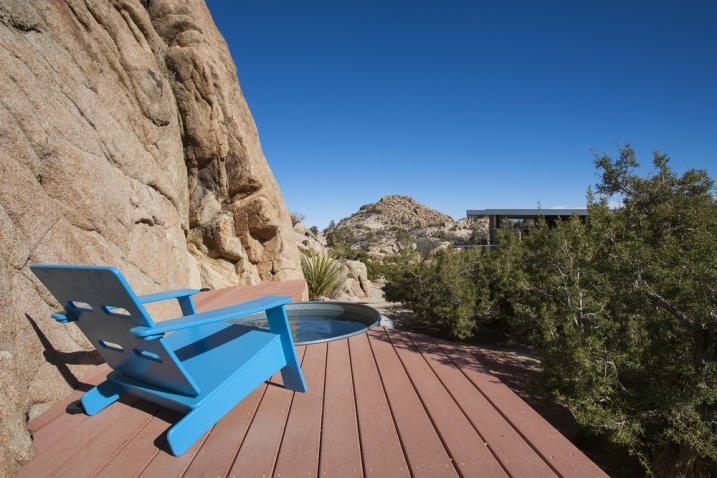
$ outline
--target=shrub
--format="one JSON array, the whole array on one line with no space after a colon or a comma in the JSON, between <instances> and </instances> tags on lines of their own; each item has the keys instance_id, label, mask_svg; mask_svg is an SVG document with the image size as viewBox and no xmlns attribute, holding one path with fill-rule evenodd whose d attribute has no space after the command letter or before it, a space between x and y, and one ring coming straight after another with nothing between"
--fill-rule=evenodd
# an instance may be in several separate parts
<instances>
[{"instance_id":1,"label":"shrub","mask_svg":"<svg viewBox=\"0 0 717 478\"><path fill-rule=\"evenodd\" d=\"M309 300L315 300L325 295L333 289L338 283L341 276L341 265L329 255L316 255L310 256L302 254L301 261L302 270L309 290Z\"/></svg>"},{"instance_id":2,"label":"shrub","mask_svg":"<svg viewBox=\"0 0 717 478\"><path fill-rule=\"evenodd\" d=\"M368 259L364 262L367 268L368 280L374 280L385 275L386 267L381 262L370 259Z\"/></svg>"},{"instance_id":3,"label":"shrub","mask_svg":"<svg viewBox=\"0 0 717 478\"><path fill-rule=\"evenodd\" d=\"M435 249L442 243L437 240L424 238L420 238L416 240L416 251L422 254L422 256L426 257Z\"/></svg>"},{"instance_id":4,"label":"shrub","mask_svg":"<svg viewBox=\"0 0 717 478\"><path fill-rule=\"evenodd\" d=\"M293 211L294 212L290 212L291 222L292 220L292 226L294 226L298 223L304 221L306 217L305 214L299 212Z\"/></svg>"},{"instance_id":5,"label":"shrub","mask_svg":"<svg viewBox=\"0 0 717 478\"><path fill-rule=\"evenodd\" d=\"M433 260L425 260L417 253L407 253L400 258L398 263L385 268L386 282L383 290L387 300L403 303L417 314L447 334L460 339L469 337L473 334L476 324L475 318L476 302L476 287L472 280L473 261L467 256L449 251L440 251Z\"/></svg>"},{"instance_id":6,"label":"shrub","mask_svg":"<svg viewBox=\"0 0 717 478\"><path fill-rule=\"evenodd\" d=\"M345 246L348 247L355 241L355 237L353 231L349 228L345 226L334 226L329 226L325 233L328 246L334 248Z\"/></svg>"}]
</instances>

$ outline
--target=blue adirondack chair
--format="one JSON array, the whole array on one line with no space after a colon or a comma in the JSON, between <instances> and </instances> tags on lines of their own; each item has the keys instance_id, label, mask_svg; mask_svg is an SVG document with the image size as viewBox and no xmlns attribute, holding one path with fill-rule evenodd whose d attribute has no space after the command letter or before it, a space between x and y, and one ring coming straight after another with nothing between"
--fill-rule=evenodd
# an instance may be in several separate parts
<instances>
[{"instance_id":1,"label":"blue adirondack chair","mask_svg":"<svg viewBox=\"0 0 717 478\"><path fill-rule=\"evenodd\" d=\"M59 322L75 322L112 369L105 381L84 394L80 400L86 414L94 415L127 393L186 414L167 431L167 441L172 455L181 455L220 419L252 391L280 370L285 388L305 393L306 386L297 358L284 306L291 298L272 296L198 314L191 296L199 291L187 289L137 296L117 269L112 267L59 265L32 265L31 269L64 308L64 313L51 314ZM175 319L154 323L143 304L169 299L178 300L183 316ZM263 311L267 314L269 329L231 323L227 320Z\"/></svg>"}]
</instances>

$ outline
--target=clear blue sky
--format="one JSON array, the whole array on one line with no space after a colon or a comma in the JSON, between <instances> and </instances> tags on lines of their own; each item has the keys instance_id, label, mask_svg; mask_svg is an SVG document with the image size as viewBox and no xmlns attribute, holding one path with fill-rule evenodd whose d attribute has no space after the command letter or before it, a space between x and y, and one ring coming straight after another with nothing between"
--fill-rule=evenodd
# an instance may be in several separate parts
<instances>
[{"instance_id":1,"label":"clear blue sky","mask_svg":"<svg viewBox=\"0 0 717 478\"><path fill-rule=\"evenodd\" d=\"M241 87L257 124L263 151L281 188L289 210L305 214L305 223L323 228L390 194L408 195L430 207L460 220L468 209L585 207L587 189L598 181L591 151L617 156L616 144L631 143L642 165L650 167L653 149L669 155L676 170L704 169L717 180L717 2L710 0L543 0L433 0L258 0L250 1L208 0L209 8L233 55Z\"/></svg>"}]
</instances>

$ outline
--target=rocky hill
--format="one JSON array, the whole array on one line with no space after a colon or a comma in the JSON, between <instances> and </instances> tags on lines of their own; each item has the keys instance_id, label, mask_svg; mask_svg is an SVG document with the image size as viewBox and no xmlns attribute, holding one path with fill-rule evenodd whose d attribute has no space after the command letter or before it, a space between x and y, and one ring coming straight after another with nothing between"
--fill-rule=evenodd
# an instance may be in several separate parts
<instances>
[{"instance_id":1,"label":"rocky hill","mask_svg":"<svg viewBox=\"0 0 717 478\"><path fill-rule=\"evenodd\" d=\"M338 226L360 226L371 229L381 229L397 227L407 230L423 229L431 226L439 227L454 223L453 219L449 216L427 207L410 197L399 195L390 195L382 197L377 203L364 205L355 213L348 218L343 219L339 222Z\"/></svg>"},{"instance_id":2,"label":"rocky hill","mask_svg":"<svg viewBox=\"0 0 717 478\"><path fill-rule=\"evenodd\" d=\"M410 197L398 195L388 195L375 203L364 205L356 213L319 233L306 228L299 218L293 223L296 243L301 252L308 255L325 254L342 249L338 260L341 264L344 276L339 287L332 291L328 298L349 301L364 300L371 296L372 283L369 278L366 256L371 260L381 262L400 253L403 248L417 249L427 254L436 249L468 244L483 243L487 237L488 225L485 219L470 220L466 218L456 221L449 216L427 207ZM346 254L346 247L366 252L365 257L354 257L353 253Z\"/></svg>"},{"instance_id":3,"label":"rocky hill","mask_svg":"<svg viewBox=\"0 0 717 478\"><path fill-rule=\"evenodd\" d=\"M464 218L457 221L445 214L427 207L411 197L399 195L389 195L381 198L378 202L362 206L357 212L324 231L330 243L345 243L355 248L367 251L379 260L388 255L398 253L401 247L415 247L427 252L438 247L446 247L452 244L473 244L483 242L487 236L488 225L486 219L472 219Z\"/></svg>"}]
</instances>

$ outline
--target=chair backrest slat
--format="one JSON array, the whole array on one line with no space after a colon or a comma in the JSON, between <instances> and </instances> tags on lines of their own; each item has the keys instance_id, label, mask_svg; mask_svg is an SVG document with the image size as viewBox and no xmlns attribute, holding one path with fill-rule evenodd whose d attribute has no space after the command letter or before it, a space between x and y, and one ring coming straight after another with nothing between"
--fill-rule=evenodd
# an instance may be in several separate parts
<instances>
[{"instance_id":1,"label":"chair backrest slat","mask_svg":"<svg viewBox=\"0 0 717 478\"><path fill-rule=\"evenodd\" d=\"M64 308L68 319L75 322L108 364L115 370L127 376L158 388L195 397L199 392L196 382L190 377L174 353L165 343L165 339L140 340L128 331L138 325L152 327L154 322L117 268L98 266L49 265L32 265L31 269Z\"/></svg>"}]
</instances>

